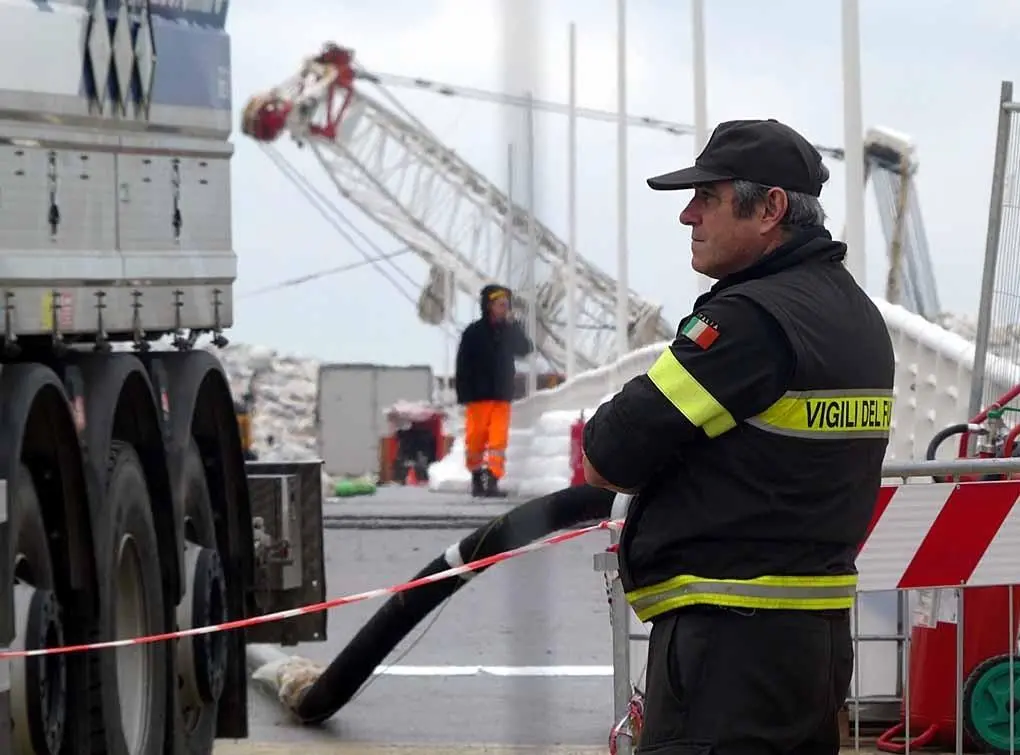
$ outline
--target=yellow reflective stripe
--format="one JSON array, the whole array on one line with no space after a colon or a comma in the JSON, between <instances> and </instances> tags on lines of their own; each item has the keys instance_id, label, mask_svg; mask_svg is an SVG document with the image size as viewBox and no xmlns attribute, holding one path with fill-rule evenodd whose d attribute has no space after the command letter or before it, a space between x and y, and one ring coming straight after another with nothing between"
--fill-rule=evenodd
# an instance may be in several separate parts
<instances>
[{"instance_id":1,"label":"yellow reflective stripe","mask_svg":"<svg viewBox=\"0 0 1020 755\"><path fill-rule=\"evenodd\" d=\"M671 349L667 348L649 370L647 374L653 384L694 426L702 428L708 437L716 437L736 426L736 423L729 411L702 386L676 358Z\"/></svg>"},{"instance_id":2,"label":"yellow reflective stripe","mask_svg":"<svg viewBox=\"0 0 1020 755\"><path fill-rule=\"evenodd\" d=\"M748 424L772 433L794 437L834 439L849 438L888 437L891 425L893 401L892 391L881 389L788 392L762 413L747 420Z\"/></svg>"},{"instance_id":3,"label":"yellow reflective stripe","mask_svg":"<svg viewBox=\"0 0 1020 755\"><path fill-rule=\"evenodd\" d=\"M699 594L665 599L643 609L634 608L635 613L640 621L647 622L666 612L694 605L708 605L731 608L771 610L829 610L852 609L854 602L854 596L838 598L790 600L781 599L753 598L723 594L719 595Z\"/></svg>"},{"instance_id":4,"label":"yellow reflective stripe","mask_svg":"<svg viewBox=\"0 0 1020 755\"><path fill-rule=\"evenodd\" d=\"M706 578L693 575L680 575L655 584L635 589L626 595L638 599L694 584L704 584L761 586L778 588L857 587L858 575L850 574L848 575L787 576L766 575L744 580Z\"/></svg>"},{"instance_id":5,"label":"yellow reflective stripe","mask_svg":"<svg viewBox=\"0 0 1020 755\"><path fill-rule=\"evenodd\" d=\"M682 575L654 585L634 590L625 595L641 621L647 621L656 616L674 609L698 604L750 609L827 610L849 608L853 605L857 583L856 575L796 577L765 576L747 580L733 580L711 579L688 575Z\"/></svg>"}]
</instances>

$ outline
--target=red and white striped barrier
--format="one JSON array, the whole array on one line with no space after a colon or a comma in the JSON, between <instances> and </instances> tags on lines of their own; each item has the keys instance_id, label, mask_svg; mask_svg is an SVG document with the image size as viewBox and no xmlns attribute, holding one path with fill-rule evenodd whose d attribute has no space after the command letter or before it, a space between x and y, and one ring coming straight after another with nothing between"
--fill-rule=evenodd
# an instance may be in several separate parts
<instances>
[{"instance_id":1,"label":"red and white striped barrier","mask_svg":"<svg viewBox=\"0 0 1020 755\"><path fill-rule=\"evenodd\" d=\"M1016 481L891 485L882 487L867 537L858 555L859 591L975 586L1007 585L1020 582L1020 507L1015 505L1020 497L1020 482Z\"/></svg>"}]
</instances>

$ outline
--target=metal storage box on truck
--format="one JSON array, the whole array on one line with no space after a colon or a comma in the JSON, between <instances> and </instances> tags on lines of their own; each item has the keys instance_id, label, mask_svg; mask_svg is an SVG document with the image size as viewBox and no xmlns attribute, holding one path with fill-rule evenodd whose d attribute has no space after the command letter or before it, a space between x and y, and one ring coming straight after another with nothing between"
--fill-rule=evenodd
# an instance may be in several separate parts
<instances>
[{"instance_id":1,"label":"metal storage box on truck","mask_svg":"<svg viewBox=\"0 0 1020 755\"><path fill-rule=\"evenodd\" d=\"M398 366L367 364L324 364L319 368L317 400L317 428L319 453L327 473L332 476L360 475L376 471L379 466L379 440L392 432L383 412L397 400L432 402L434 380L432 368L426 365Z\"/></svg>"}]
</instances>

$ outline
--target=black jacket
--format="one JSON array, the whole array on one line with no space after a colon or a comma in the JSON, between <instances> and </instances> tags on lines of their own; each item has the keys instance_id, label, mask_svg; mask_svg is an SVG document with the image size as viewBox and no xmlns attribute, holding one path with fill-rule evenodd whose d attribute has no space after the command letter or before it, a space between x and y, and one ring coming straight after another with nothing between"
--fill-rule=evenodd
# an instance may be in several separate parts
<instances>
[{"instance_id":1,"label":"black jacket","mask_svg":"<svg viewBox=\"0 0 1020 755\"><path fill-rule=\"evenodd\" d=\"M500 287L487 285L482 291L481 298L482 317L466 327L461 337L456 358L455 384L457 403L462 404L485 400L512 401L514 397L515 358L526 356L531 353L533 346L520 323L512 319L495 325L488 319L487 306L488 294Z\"/></svg>"},{"instance_id":2,"label":"black jacket","mask_svg":"<svg viewBox=\"0 0 1020 755\"><path fill-rule=\"evenodd\" d=\"M843 266L846 248L822 229L804 232L744 272L723 279L696 301L693 313L682 322L675 341L649 372L630 381L588 421L584 433L584 449L594 468L614 486L640 491L632 502L620 543L621 577L627 592L681 575L740 580L764 576L850 575L876 501L891 420L894 361L891 339L880 312Z\"/></svg>"}]
</instances>

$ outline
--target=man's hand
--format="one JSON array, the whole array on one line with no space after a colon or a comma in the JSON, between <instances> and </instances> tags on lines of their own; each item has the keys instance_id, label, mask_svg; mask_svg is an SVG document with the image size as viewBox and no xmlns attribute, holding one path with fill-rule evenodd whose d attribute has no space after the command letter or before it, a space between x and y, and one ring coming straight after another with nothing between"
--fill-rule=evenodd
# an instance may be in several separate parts
<instances>
[{"instance_id":1,"label":"man's hand","mask_svg":"<svg viewBox=\"0 0 1020 755\"><path fill-rule=\"evenodd\" d=\"M616 486L609 482L593 467L586 454L582 454L582 462L585 482L589 485L598 488L610 490L618 493L629 494L637 493L637 489L624 489Z\"/></svg>"}]
</instances>

